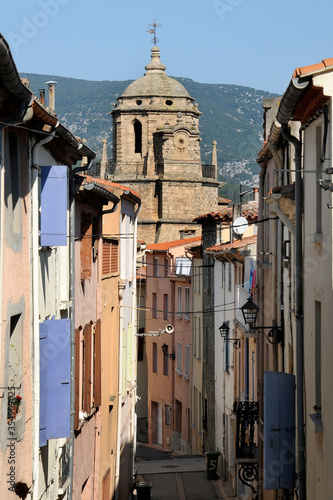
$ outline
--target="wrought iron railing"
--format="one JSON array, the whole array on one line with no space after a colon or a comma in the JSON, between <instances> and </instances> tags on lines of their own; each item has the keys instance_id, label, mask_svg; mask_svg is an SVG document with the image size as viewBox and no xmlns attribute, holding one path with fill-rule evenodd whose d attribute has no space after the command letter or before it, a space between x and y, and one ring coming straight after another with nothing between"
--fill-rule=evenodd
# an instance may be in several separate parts
<instances>
[{"instance_id":1,"label":"wrought iron railing","mask_svg":"<svg viewBox=\"0 0 333 500\"><path fill-rule=\"evenodd\" d=\"M216 169L215 165L202 165L202 176L205 178L216 179Z\"/></svg>"},{"instance_id":2,"label":"wrought iron railing","mask_svg":"<svg viewBox=\"0 0 333 500\"><path fill-rule=\"evenodd\" d=\"M68 439L62 449L60 457L59 466L59 487L62 488L66 481L69 476L70 458L70 440Z\"/></svg>"}]
</instances>

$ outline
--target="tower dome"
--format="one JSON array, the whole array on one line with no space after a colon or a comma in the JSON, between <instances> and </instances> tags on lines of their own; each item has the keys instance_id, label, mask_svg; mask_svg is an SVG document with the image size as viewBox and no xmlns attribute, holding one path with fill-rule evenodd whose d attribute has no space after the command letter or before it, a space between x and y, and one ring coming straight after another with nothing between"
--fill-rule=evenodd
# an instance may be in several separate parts
<instances>
[{"instance_id":1,"label":"tower dome","mask_svg":"<svg viewBox=\"0 0 333 500\"><path fill-rule=\"evenodd\" d=\"M120 98L147 97L153 96L160 97L170 97L174 98L178 97L185 98L190 98L189 94L183 85L176 80L168 76L165 72L166 66L160 61L159 48L155 45L151 51L151 60L149 64L147 64L145 68L147 71L144 76L136 80L129 85L122 94Z\"/></svg>"}]
</instances>

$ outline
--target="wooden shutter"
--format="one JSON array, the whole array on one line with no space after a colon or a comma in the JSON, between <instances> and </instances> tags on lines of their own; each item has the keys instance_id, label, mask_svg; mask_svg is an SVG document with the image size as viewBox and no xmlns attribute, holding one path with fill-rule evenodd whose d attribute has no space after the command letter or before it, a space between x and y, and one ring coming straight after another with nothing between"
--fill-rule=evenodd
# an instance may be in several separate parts
<instances>
[{"instance_id":1,"label":"wooden shutter","mask_svg":"<svg viewBox=\"0 0 333 500\"><path fill-rule=\"evenodd\" d=\"M55 166L41 166L41 229L40 240L41 246L67 246L67 194L68 190L67 171L67 165L57 165Z\"/></svg>"},{"instance_id":2,"label":"wooden shutter","mask_svg":"<svg viewBox=\"0 0 333 500\"><path fill-rule=\"evenodd\" d=\"M92 334L91 330L92 328L91 324L86 324L84 328L84 365L83 369L84 373L83 399L83 410L88 413L90 413L91 407L91 402L92 372Z\"/></svg>"},{"instance_id":3,"label":"wooden shutter","mask_svg":"<svg viewBox=\"0 0 333 500\"><path fill-rule=\"evenodd\" d=\"M94 377L95 384L94 391L94 406L97 407L101 405L101 319L98 319L96 324L95 333L95 359L94 368L95 372Z\"/></svg>"},{"instance_id":4,"label":"wooden shutter","mask_svg":"<svg viewBox=\"0 0 333 500\"><path fill-rule=\"evenodd\" d=\"M40 324L40 421L40 446L46 445L48 439L63 438L70 436L70 329L70 319L60 319L58 320L47 320Z\"/></svg>"},{"instance_id":5,"label":"wooden shutter","mask_svg":"<svg viewBox=\"0 0 333 500\"><path fill-rule=\"evenodd\" d=\"M81 245L80 249L81 261L81 279L87 279L91 278L92 264L92 225L92 214L82 213L81 220Z\"/></svg>"},{"instance_id":6,"label":"wooden shutter","mask_svg":"<svg viewBox=\"0 0 333 500\"><path fill-rule=\"evenodd\" d=\"M295 376L290 374L278 372L270 372L268 371L264 373L264 489L287 489L295 487Z\"/></svg>"},{"instance_id":7,"label":"wooden shutter","mask_svg":"<svg viewBox=\"0 0 333 500\"><path fill-rule=\"evenodd\" d=\"M103 246L102 269L102 274L105 275L112 274L110 273L117 274L118 272L118 240L103 240Z\"/></svg>"},{"instance_id":8,"label":"wooden shutter","mask_svg":"<svg viewBox=\"0 0 333 500\"><path fill-rule=\"evenodd\" d=\"M77 328L75 331L75 414L74 425L75 429L79 429L79 413L80 383L80 332Z\"/></svg>"}]
</instances>

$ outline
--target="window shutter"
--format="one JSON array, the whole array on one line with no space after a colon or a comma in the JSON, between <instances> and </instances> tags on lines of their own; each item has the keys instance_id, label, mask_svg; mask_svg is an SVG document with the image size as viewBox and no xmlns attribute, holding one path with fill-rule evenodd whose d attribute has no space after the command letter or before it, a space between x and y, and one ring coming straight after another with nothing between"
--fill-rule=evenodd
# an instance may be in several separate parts
<instances>
[{"instance_id":1,"label":"window shutter","mask_svg":"<svg viewBox=\"0 0 333 500\"><path fill-rule=\"evenodd\" d=\"M40 324L40 446L46 445L48 439L63 438L70 436L70 329L70 319L53 320L47 320Z\"/></svg>"},{"instance_id":2,"label":"window shutter","mask_svg":"<svg viewBox=\"0 0 333 500\"><path fill-rule=\"evenodd\" d=\"M103 241L103 246L102 265L102 274L105 275L110 274L111 270L111 246L109 242L105 241Z\"/></svg>"},{"instance_id":3,"label":"window shutter","mask_svg":"<svg viewBox=\"0 0 333 500\"><path fill-rule=\"evenodd\" d=\"M83 410L88 413L90 413L91 407L91 391L92 379L91 381L92 373L91 367L92 355L92 337L91 328L92 328L91 324L87 324L84 328L84 365L83 369L84 371L83 404Z\"/></svg>"},{"instance_id":4,"label":"window shutter","mask_svg":"<svg viewBox=\"0 0 333 500\"><path fill-rule=\"evenodd\" d=\"M118 241L108 241L104 240L103 243L102 271L102 275L107 275L111 273L118 273Z\"/></svg>"},{"instance_id":5,"label":"window shutter","mask_svg":"<svg viewBox=\"0 0 333 500\"><path fill-rule=\"evenodd\" d=\"M80 394L80 333L78 329L76 329L75 332L75 420L74 425L75 429L79 429L79 411L80 405L79 407L80 400L79 402Z\"/></svg>"},{"instance_id":6,"label":"window shutter","mask_svg":"<svg viewBox=\"0 0 333 500\"><path fill-rule=\"evenodd\" d=\"M40 242L41 246L67 246L67 195L68 189L67 170L67 166L63 165L58 165L54 166L41 166L41 225Z\"/></svg>"},{"instance_id":7,"label":"window shutter","mask_svg":"<svg viewBox=\"0 0 333 500\"><path fill-rule=\"evenodd\" d=\"M81 258L81 279L87 279L91 278L92 264L92 226L93 228L92 220L93 222L92 214L82 213L81 220L81 246L80 250Z\"/></svg>"},{"instance_id":8,"label":"window shutter","mask_svg":"<svg viewBox=\"0 0 333 500\"><path fill-rule=\"evenodd\" d=\"M264 377L264 489L273 489L294 488L295 484L295 376L286 373L276 372L265 372Z\"/></svg>"},{"instance_id":9,"label":"window shutter","mask_svg":"<svg viewBox=\"0 0 333 500\"><path fill-rule=\"evenodd\" d=\"M94 406L97 407L101 405L101 319L98 319L96 324L95 335L95 362L94 366L95 372L94 378L95 382L94 393Z\"/></svg>"}]
</instances>

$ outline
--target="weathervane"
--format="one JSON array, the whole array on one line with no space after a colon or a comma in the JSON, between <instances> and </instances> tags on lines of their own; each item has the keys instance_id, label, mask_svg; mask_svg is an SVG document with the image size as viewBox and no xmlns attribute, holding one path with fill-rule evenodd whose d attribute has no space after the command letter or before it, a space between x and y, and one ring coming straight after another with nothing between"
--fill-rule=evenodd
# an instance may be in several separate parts
<instances>
[{"instance_id":1,"label":"weathervane","mask_svg":"<svg viewBox=\"0 0 333 500\"><path fill-rule=\"evenodd\" d=\"M148 26L152 28L147 31L147 32L154 35L152 41L154 44L155 47L159 41L156 36L156 29L157 27L161 27L161 25L156 23L156 18L154 18L153 21L153 23L150 23Z\"/></svg>"}]
</instances>

